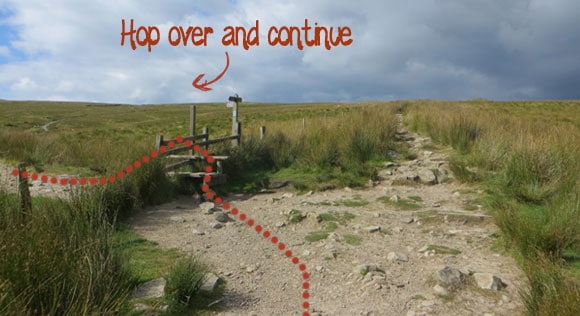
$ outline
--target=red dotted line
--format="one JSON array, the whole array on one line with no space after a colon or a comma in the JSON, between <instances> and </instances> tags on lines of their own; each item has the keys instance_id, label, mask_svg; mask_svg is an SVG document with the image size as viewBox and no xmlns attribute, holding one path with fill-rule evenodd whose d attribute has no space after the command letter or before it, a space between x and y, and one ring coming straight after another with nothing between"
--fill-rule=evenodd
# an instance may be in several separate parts
<instances>
[{"instance_id":1,"label":"red dotted line","mask_svg":"<svg viewBox=\"0 0 580 316\"><path fill-rule=\"evenodd\" d=\"M310 306L309 302L310 294L309 290L310 286L309 280L310 276L304 263L300 263L300 259L292 253L282 241L276 236L262 226L258 224L246 214L231 205L227 202L223 202L223 199L210 190L211 175L206 174L203 179L202 190L205 194L207 199L214 202L217 205L221 205L225 210L229 210L232 215L238 217L241 221L246 223L249 228L253 228L255 232L262 235L262 237L268 240L273 244L277 245L278 250L284 252L284 254L301 271L302 289L303 289L302 296L303 301L301 307L304 309L303 316L310 316L309 310ZM45 175L40 176L37 172L30 174L24 170L21 175L25 179L29 177L33 180L40 180L44 183L49 182L53 184L69 185L104 185L108 183L113 183L118 179L120 179L129 174L136 168L140 168L143 163L149 163L151 158L158 158L160 154L166 153L167 147L172 148L176 146L176 142L170 141L167 146L160 146L159 151L153 150L149 155L145 155L139 160L134 161L132 165L128 165L124 170L120 170L113 176L97 178L93 177L89 178L65 178L49 177ZM214 157L210 155L208 150L204 149L201 154L209 164L205 168L205 173L210 173L214 170L211 164L214 162ZM197 154L201 151L200 145L193 145L192 141L187 140L184 145L188 148L192 147ZM183 137L179 136L175 138L178 144L183 143ZM12 175L19 176L19 170L13 169Z\"/></svg>"}]
</instances>

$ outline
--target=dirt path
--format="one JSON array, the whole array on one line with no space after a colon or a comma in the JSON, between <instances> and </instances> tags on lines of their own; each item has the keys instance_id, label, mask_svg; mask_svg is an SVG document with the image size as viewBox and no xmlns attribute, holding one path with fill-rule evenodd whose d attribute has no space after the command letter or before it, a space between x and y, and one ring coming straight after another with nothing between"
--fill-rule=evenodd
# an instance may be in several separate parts
<instances>
[{"instance_id":1,"label":"dirt path","mask_svg":"<svg viewBox=\"0 0 580 316\"><path fill-rule=\"evenodd\" d=\"M399 138L410 143L418 159L396 165L388 164L379 173L381 180L362 190L346 189L299 195L281 190L274 193L250 196L232 195L224 199L276 236L305 264L310 275L310 315L521 315L524 310L516 290L526 281L512 258L503 256L492 250L498 229L477 200L482 191L456 182L447 167L449 149L437 149L429 139L402 131ZM229 215L234 220L216 226L216 214L208 214L189 197L174 202L145 210L131 221L134 229L148 239L158 242L161 247L176 248L200 255L226 282L226 291L221 303L223 310L214 315L303 315L302 273L271 240L258 234L237 216ZM456 286L441 286L435 274L446 266L465 272L464 284ZM475 280L480 273L490 273L500 278L508 286L499 291L480 289ZM305 238L314 231L326 231L330 235L323 240L308 242ZM298 212L306 217L295 224L290 221L290 215Z\"/></svg>"}]
</instances>

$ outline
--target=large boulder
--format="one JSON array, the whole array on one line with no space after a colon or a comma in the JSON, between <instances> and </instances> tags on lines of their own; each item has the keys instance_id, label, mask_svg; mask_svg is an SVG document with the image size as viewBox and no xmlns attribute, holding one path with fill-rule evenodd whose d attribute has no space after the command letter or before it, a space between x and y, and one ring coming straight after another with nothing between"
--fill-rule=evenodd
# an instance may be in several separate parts
<instances>
[{"instance_id":1,"label":"large boulder","mask_svg":"<svg viewBox=\"0 0 580 316\"><path fill-rule=\"evenodd\" d=\"M139 285L134 291L131 297L132 299L141 298L158 298L163 297L167 281L163 278L157 278Z\"/></svg>"},{"instance_id":2,"label":"large boulder","mask_svg":"<svg viewBox=\"0 0 580 316\"><path fill-rule=\"evenodd\" d=\"M202 284L199 290L204 293L213 294L218 289L219 285L220 285L224 283L223 279L212 273L206 273L203 278Z\"/></svg>"},{"instance_id":3,"label":"large boulder","mask_svg":"<svg viewBox=\"0 0 580 316\"><path fill-rule=\"evenodd\" d=\"M417 171L417 174L421 183L426 185L430 185L437 184L437 178L435 174L431 170L422 168Z\"/></svg>"},{"instance_id":4,"label":"large boulder","mask_svg":"<svg viewBox=\"0 0 580 316\"><path fill-rule=\"evenodd\" d=\"M458 285L464 282L465 276L459 269L457 269L446 266L442 269L437 271L435 274L436 279L443 284L448 285Z\"/></svg>"},{"instance_id":5,"label":"large boulder","mask_svg":"<svg viewBox=\"0 0 580 316\"><path fill-rule=\"evenodd\" d=\"M409 261L409 257L406 254L398 252L389 252L386 259L392 262L407 262Z\"/></svg>"},{"instance_id":6,"label":"large boulder","mask_svg":"<svg viewBox=\"0 0 580 316\"><path fill-rule=\"evenodd\" d=\"M228 213L222 211L214 212L216 221L220 222L221 223L225 223L233 220L228 216Z\"/></svg>"}]
</instances>

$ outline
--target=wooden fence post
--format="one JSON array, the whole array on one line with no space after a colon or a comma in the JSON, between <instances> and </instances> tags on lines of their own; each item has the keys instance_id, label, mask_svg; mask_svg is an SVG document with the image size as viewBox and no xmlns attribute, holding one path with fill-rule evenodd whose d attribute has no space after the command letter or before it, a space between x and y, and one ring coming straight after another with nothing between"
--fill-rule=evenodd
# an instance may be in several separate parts
<instances>
[{"instance_id":1,"label":"wooden fence post","mask_svg":"<svg viewBox=\"0 0 580 316\"><path fill-rule=\"evenodd\" d=\"M263 140L265 136L266 131L266 127L265 126L261 126L260 129L260 139Z\"/></svg>"},{"instance_id":2,"label":"wooden fence post","mask_svg":"<svg viewBox=\"0 0 580 316\"><path fill-rule=\"evenodd\" d=\"M21 202L21 208L22 218L26 217L26 215L31 213L32 209L31 198L27 178L23 176L23 173L26 172L26 163L22 162L18 164L18 189Z\"/></svg>"},{"instance_id":3,"label":"wooden fence post","mask_svg":"<svg viewBox=\"0 0 580 316\"><path fill-rule=\"evenodd\" d=\"M159 150L163 142L163 135L157 135L156 142L156 150Z\"/></svg>"},{"instance_id":4,"label":"wooden fence post","mask_svg":"<svg viewBox=\"0 0 580 316\"><path fill-rule=\"evenodd\" d=\"M242 131L242 126L241 122L237 122L237 136L238 136L236 140L236 146L240 146L241 145Z\"/></svg>"},{"instance_id":5,"label":"wooden fence post","mask_svg":"<svg viewBox=\"0 0 580 316\"><path fill-rule=\"evenodd\" d=\"M194 105L193 104L190 108L190 134L191 136L195 135L196 125L196 106Z\"/></svg>"},{"instance_id":6,"label":"wooden fence post","mask_svg":"<svg viewBox=\"0 0 580 316\"><path fill-rule=\"evenodd\" d=\"M209 132L208 127L204 127L202 130L202 134L206 134L206 138L205 136L204 141L206 141L206 143L209 139ZM208 149L209 144L206 144L205 147L205 149Z\"/></svg>"},{"instance_id":7,"label":"wooden fence post","mask_svg":"<svg viewBox=\"0 0 580 316\"><path fill-rule=\"evenodd\" d=\"M193 104L190 108L190 136L194 136L195 135L196 125L196 106L194 105ZM195 155L195 152L192 145L191 151L191 155Z\"/></svg>"}]
</instances>

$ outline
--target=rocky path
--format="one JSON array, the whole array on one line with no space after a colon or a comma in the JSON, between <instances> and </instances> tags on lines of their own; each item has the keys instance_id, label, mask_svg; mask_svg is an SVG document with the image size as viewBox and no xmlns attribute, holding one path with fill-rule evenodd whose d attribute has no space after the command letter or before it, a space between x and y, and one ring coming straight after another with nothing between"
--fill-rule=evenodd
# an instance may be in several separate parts
<instances>
[{"instance_id":1,"label":"rocky path","mask_svg":"<svg viewBox=\"0 0 580 316\"><path fill-rule=\"evenodd\" d=\"M40 179L33 181L29 181L29 189L32 196L45 196L55 198L68 198L70 190L70 185L63 186L59 184L53 184L49 182L43 183ZM18 193L18 178L12 175L12 172L17 166L3 163L0 160L0 190L4 190L13 193ZM68 177L71 175L55 175L58 179ZM32 168L28 168L29 172Z\"/></svg>"},{"instance_id":2,"label":"rocky path","mask_svg":"<svg viewBox=\"0 0 580 316\"><path fill-rule=\"evenodd\" d=\"M400 130L399 139L409 144L417 159L396 164L388 163L379 172L380 181L370 182L367 188L354 190L350 188L299 195L289 190L281 189L273 193L250 196L232 195L224 198L275 236L305 264L309 275L310 315L523 315L523 308L517 292L525 283L525 277L510 257L503 256L492 250L499 230L480 204L481 190L458 183L448 168L449 149L435 146L430 139ZM134 229L148 239L158 242L161 247L174 248L199 255L226 283L226 292L215 315L303 315L303 272L274 244L232 214L224 213L207 202L201 205L188 196L177 201L145 210L131 220ZM32 195L66 197L68 188L36 180L30 189ZM0 189L16 191L16 178L10 175L14 167L0 163Z\"/></svg>"},{"instance_id":3,"label":"rocky path","mask_svg":"<svg viewBox=\"0 0 580 316\"><path fill-rule=\"evenodd\" d=\"M273 193L250 196L232 195L225 198L228 202L276 236L306 265L310 276L310 315L523 315L523 308L517 292L526 280L512 258L503 256L492 250L499 230L480 204L481 190L458 183L448 169L448 149L435 147L429 138L401 131L399 135L401 141L409 142L418 159L397 164L387 163L379 173L380 181L372 182L364 189L344 189L299 195L283 189ZM176 248L199 255L226 283L225 295L220 303L222 307L215 315L303 315L302 272L274 244L232 214L224 213L207 203L199 205L189 197L174 202L145 210L131 221L134 229L148 239L158 242L161 247Z\"/></svg>"}]
</instances>

